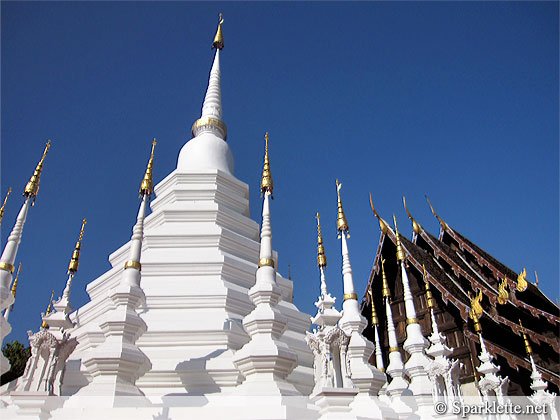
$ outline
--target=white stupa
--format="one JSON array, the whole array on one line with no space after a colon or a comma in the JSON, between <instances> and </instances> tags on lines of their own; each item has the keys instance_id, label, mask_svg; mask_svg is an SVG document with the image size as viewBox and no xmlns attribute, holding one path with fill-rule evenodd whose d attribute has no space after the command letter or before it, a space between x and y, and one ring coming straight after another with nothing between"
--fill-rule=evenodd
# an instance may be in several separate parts
<instances>
[{"instance_id":1,"label":"white stupa","mask_svg":"<svg viewBox=\"0 0 560 420\"><path fill-rule=\"evenodd\" d=\"M154 187L156 198L150 203L151 213L145 218L141 257L141 287L145 294L145 304L138 309L147 329L135 342L151 363L151 369L136 380L136 386L147 397L162 397L168 395L203 395L215 393L227 394L243 381L242 375L233 362L234 353L250 340L242 325L243 318L255 308L247 293L254 284L259 256L259 224L249 217L249 186L235 177L233 156L226 141L226 126L222 120L220 77L220 56L223 46L221 19L213 45L216 49L201 116L192 126L192 139L181 148L176 169ZM74 395L92 380L83 362L84 358L106 339L98 320L111 306L110 292L121 282L130 246L130 241L111 254L109 258L112 268L89 284L86 289L91 301L74 312L70 317L76 325L70 332L80 343L68 360L62 394ZM310 326L309 315L299 311L292 303L293 283L276 273L276 282L283 296L276 309L287 319L287 329L280 339L297 355L297 366L286 380L300 392L307 395L313 387L312 355L303 338ZM154 169L157 173L157 158Z\"/></svg>"}]
</instances>

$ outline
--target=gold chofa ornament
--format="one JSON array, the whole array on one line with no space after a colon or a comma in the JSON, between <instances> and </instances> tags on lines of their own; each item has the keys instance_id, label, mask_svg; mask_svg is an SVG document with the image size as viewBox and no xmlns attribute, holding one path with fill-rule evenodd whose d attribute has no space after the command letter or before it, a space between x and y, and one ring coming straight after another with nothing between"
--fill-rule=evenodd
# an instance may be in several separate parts
<instances>
[{"instance_id":1,"label":"gold chofa ornament","mask_svg":"<svg viewBox=\"0 0 560 420\"><path fill-rule=\"evenodd\" d=\"M498 290L498 297L497 299L499 304L504 305L502 304L508 303L507 302L509 298L509 294L507 290L508 282L507 284L507 279L505 276L502 281L499 283Z\"/></svg>"},{"instance_id":2,"label":"gold chofa ornament","mask_svg":"<svg viewBox=\"0 0 560 420\"><path fill-rule=\"evenodd\" d=\"M526 269L525 267L522 272L518 275L516 287L517 291L522 292L526 290L528 286L528 283L526 279L527 274Z\"/></svg>"}]
</instances>

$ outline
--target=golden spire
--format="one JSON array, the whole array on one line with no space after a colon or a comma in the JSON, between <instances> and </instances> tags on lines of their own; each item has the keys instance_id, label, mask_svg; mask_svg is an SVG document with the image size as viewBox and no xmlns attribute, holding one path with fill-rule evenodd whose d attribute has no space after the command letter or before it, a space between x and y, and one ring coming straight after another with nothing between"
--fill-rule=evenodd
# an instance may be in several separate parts
<instances>
[{"instance_id":1,"label":"golden spire","mask_svg":"<svg viewBox=\"0 0 560 420\"><path fill-rule=\"evenodd\" d=\"M396 239L397 245L396 243L397 249L397 260L400 261L404 261L405 258L402 246L400 240L400 236L398 232L396 217L397 216L393 215L394 224L395 228Z\"/></svg>"},{"instance_id":2,"label":"golden spire","mask_svg":"<svg viewBox=\"0 0 560 420\"><path fill-rule=\"evenodd\" d=\"M508 283L507 282L507 277L504 277L500 283L499 282L498 291L498 297L497 299L499 304L503 305L507 302L509 298L509 294L507 290Z\"/></svg>"},{"instance_id":3,"label":"golden spire","mask_svg":"<svg viewBox=\"0 0 560 420\"><path fill-rule=\"evenodd\" d=\"M268 144L269 136L267 131L265 134L265 153L263 169L262 177L261 182L261 197L264 192L269 192L272 199L273 186L273 182L271 174L269 159L268 150Z\"/></svg>"},{"instance_id":4,"label":"golden spire","mask_svg":"<svg viewBox=\"0 0 560 420\"><path fill-rule=\"evenodd\" d=\"M448 230L448 226L435 212L427 195L425 197L428 202L428 203L433 214L438 220L439 221L441 226L444 230Z\"/></svg>"},{"instance_id":5,"label":"golden spire","mask_svg":"<svg viewBox=\"0 0 560 420\"><path fill-rule=\"evenodd\" d=\"M422 228L415 220L410 213L406 205L406 199L404 195L403 196L403 201L404 207L409 218L412 222L413 226L413 231L417 234L421 234L422 232Z\"/></svg>"},{"instance_id":6,"label":"golden spire","mask_svg":"<svg viewBox=\"0 0 560 420\"><path fill-rule=\"evenodd\" d=\"M535 269L535 276L536 280L535 282L535 286L538 288L539 281L537 272Z\"/></svg>"},{"instance_id":7,"label":"golden spire","mask_svg":"<svg viewBox=\"0 0 560 420\"><path fill-rule=\"evenodd\" d=\"M371 193L370 191L369 195L370 199L370 204L373 212L376 218L378 219L381 231L386 234L389 230L389 228L387 224L384 219L381 218L376 211L373 205Z\"/></svg>"},{"instance_id":8,"label":"golden spire","mask_svg":"<svg viewBox=\"0 0 560 420\"><path fill-rule=\"evenodd\" d=\"M371 311L372 311L371 315L371 319L372 325L376 325L375 326L379 325L379 321L376 312L373 297L373 295L371 287L368 289L368 293L369 299L371 303Z\"/></svg>"},{"instance_id":9,"label":"golden spire","mask_svg":"<svg viewBox=\"0 0 560 420\"><path fill-rule=\"evenodd\" d=\"M45 147L42 157L37 166L34 173L25 187L23 195L29 197L33 198L32 206L34 204L39 188L40 177L43 168L44 160L49 149L51 145L50 139L48 140Z\"/></svg>"},{"instance_id":10,"label":"golden spire","mask_svg":"<svg viewBox=\"0 0 560 420\"><path fill-rule=\"evenodd\" d=\"M11 313L15 304L16 293L17 291L18 280L22 264L20 262L15 279L14 280L11 289L11 294L12 294L14 298L14 302L11 306L10 311Z\"/></svg>"},{"instance_id":11,"label":"golden spire","mask_svg":"<svg viewBox=\"0 0 560 420\"><path fill-rule=\"evenodd\" d=\"M424 263L422 267L423 269L423 276L425 283L425 284L427 303L428 308L431 310L435 309L435 302L432 293L430 289L430 284L427 277L427 273L424 265Z\"/></svg>"},{"instance_id":12,"label":"golden spire","mask_svg":"<svg viewBox=\"0 0 560 420\"><path fill-rule=\"evenodd\" d=\"M75 249L72 255L71 261L70 261L67 274L73 275L77 272L79 265L79 259L80 255L81 243L83 236L85 225L87 222L87 220L83 218L81 229L78 240L75 246Z\"/></svg>"},{"instance_id":13,"label":"golden spire","mask_svg":"<svg viewBox=\"0 0 560 420\"><path fill-rule=\"evenodd\" d=\"M320 221L320 216L318 212L316 213L317 225L317 236L318 234L317 241L317 258L318 266L321 267L326 267L327 265L327 261L326 256L324 252L323 238L322 237Z\"/></svg>"},{"instance_id":14,"label":"golden spire","mask_svg":"<svg viewBox=\"0 0 560 420\"><path fill-rule=\"evenodd\" d=\"M525 267L522 272L518 275L516 289L521 292L525 291L527 289L528 285L526 278L527 274L526 269Z\"/></svg>"},{"instance_id":15,"label":"golden spire","mask_svg":"<svg viewBox=\"0 0 560 420\"><path fill-rule=\"evenodd\" d=\"M349 228L344 212L342 204L340 194L341 184L337 178L336 182L337 190L337 203L338 207L337 222L337 230L341 233L338 235L339 239L342 232L346 232L348 238L351 236L348 234Z\"/></svg>"},{"instance_id":16,"label":"golden spire","mask_svg":"<svg viewBox=\"0 0 560 420\"><path fill-rule=\"evenodd\" d=\"M482 329L479 320L483 313L483 309L480 303L482 299L482 290L479 290L478 295L472 298L469 291L469 297L471 300L471 309L469 313L469 316L473 321L476 333L481 333Z\"/></svg>"},{"instance_id":17,"label":"golden spire","mask_svg":"<svg viewBox=\"0 0 560 420\"><path fill-rule=\"evenodd\" d=\"M385 259L382 256L381 258L382 278L382 293L383 297L391 298L391 293L388 284L384 268Z\"/></svg>"},{"instance_id":18,"label":"golden spire","mask_svg":"<svg viewBox=\"0 0 560 420\"><path fill-rule=\"evenodd\" d=\"M10 187L6 195L2 206L0 209L0 227L1 225L1 224L5 208L5 207L8 197L10 194L12 190L11 187Z\"/></svg>"},{"instance_id":19,"label":"golden spire","mask_svg":"<svg viewBox=\"0 0 560 420\"><path fill-rule=\"evenodd\" d=\"M153 192L153 179L152 172L153 166L154 150L157 143L156 139L154 137L152 144L151 156L150 157L145 174L140 187L140 199L146 194L149 198Z\"/></svg>"},{"instance_id":20,"label":"golden spire","mask_svg":"<svg viewBox=\"0 0 560 420\"><path fill-rule=\"evenodd\" d=\"M521 328L526 352L528 356L531 356L533 352L529 341L525 331L525 329L522 324L521 319L519 319L519 324Z\"/></svg>"},{"instance_id":21,"label":"golden spire","mask_svg":"<svg viewBox=\"0 0 560 420\"><path fill-rule=\"evenodd\" d=\"M218 28L215 36L213 41L212 48L218 49L221 50L224 48L224 41L222 31L222 25L224 21L222 13L219 14L219 19Z\"/></svg>"},{"instance_id":22,"label":"golden spire","mask_svg":"<svg viewBox=\"0 0 560 420\"><path fill-rule=\"evenodd\" d=\"M46 317L47 316L51 313L52 308L52 304L54 295L54 291L53 289L51 296L46 312L44 316ZM42 328L49 328L49 326L44 319L41 325Z\"/></svg>"}]
</instances>

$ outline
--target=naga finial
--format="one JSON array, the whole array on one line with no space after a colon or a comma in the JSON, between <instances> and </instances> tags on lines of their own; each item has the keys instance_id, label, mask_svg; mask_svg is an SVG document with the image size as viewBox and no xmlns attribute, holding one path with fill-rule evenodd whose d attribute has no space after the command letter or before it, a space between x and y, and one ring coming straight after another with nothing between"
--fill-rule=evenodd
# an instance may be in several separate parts
<instances>
[{"instance_id":1,"label":"naga finial","mask_svg":"<svg viewBox=\"0 0 560 420\"><path fill-rule=\"evenodd\" d=\"M433 214L438 220L443 230L448 230L448 226L436 213L427 195L425 195L426 200L427 200L431 210Z\"/></svg>"},{"instance_id":2,"label":"naga finial","mask_svg":"<svg viewBox=\"0 0 560 420\"><path fill-rule=\"evenodd\" d=\"M482 299L482 291L483 290L479 289L478 293L475 297L471 297L470 291L469 293L469 297L471 301L471 309L469 313L469 317L473 320L476 333L480 333L482 330L479 320L483 313L483 309L480 303Z\"/></svg>"},{"instance_id":3,"label":"naga finial","mask_svg":"<svg viewBox=\"0 0 560 420\"><path fill-rule=\"evenodd\" d=\"M219 14L219 19L218 28L212 44L212 48L218 49L221 50L224 48L224 40L222 30L222 25L224 21L222 13Z\"/></svg>"},{"instance_id":4,"label":"naga finial","mask_svg":"<svg viewBox=\"0 0 560 420\"><path fill-rule=\"evenodd\" d=\"M389 227L385 220L380 217L376 211L373 205L371 191L369 194L371 208L376 218L378 219L381 231L386 234L389 230Z\"/></svg>"},{"instance_id":5,"label":"naga finial","mask_svg":"<svg viewBox=\"0 0 560 420\"><path fill-rule=\"evenodd\" d=\"M538 275L536 269L535 271L535 279L536 277L535 283L535 285L538 289L539 284L539 280Z\"/></svg>"},{"instance_id":6,"label":"naga finial","mask_svg":"<svg viewBox=\"0 0 560 420\"><path fill-rule=\"evenodd\" d=\"M509 294L507 290L508 283L507 281L507 277L504 277L500 283L499 282L498 291L498 297L497 299L499 304L503 305L507 302L509 298Z\"/></svg>"},{"instance_id":7,"label":"naga finial","mask_svg":"<svg viewBox=\"0 0 560 420\"><path fill-rule=\"evenodd\" d=\"M521 292L525 291L527 289L528 285L526 278L527 274L525 266L523 270L519 275L518 274L516 289Z\"/></svg>"},{"instance_id":8,"label":"naga finial","mask_svg":"<svg viewBox=\"0 0 560 420\"><path fill-rule=\"evenodd\" d=\"M406 203L406 199L404 195L403 196L403 201L404 207L409 218L412 222L413 226L413 231L417 234L421 234L422 232L422 228L416 221L412 216L407 207Z\"/></svg>"}]
</instances>

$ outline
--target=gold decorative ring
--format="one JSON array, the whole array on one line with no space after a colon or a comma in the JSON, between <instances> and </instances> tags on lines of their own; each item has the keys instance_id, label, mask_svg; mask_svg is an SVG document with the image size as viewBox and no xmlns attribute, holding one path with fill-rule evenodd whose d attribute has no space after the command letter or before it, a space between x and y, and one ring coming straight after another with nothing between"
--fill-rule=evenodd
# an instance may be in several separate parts
<instances>
[{"instance_id":1,"label":"gold decorative ring","mask_svg":"<svg viewBox=\"0 0 560 420\"><path fill-rule=\"evenodd\" d=\"M399 351L399 348L397 347L390 347L389 349L389 353L397 351Z\"/></svg>"},{"instance_id":2,"label":"gold decorative ring","mask_svg":"<svg viewBox=\"0 0 560 420\"><path fill-rule=\"evenodd\" d=\"M343 301L349 300L351 299L358 300L358 297L356 293L348 293L343 295Z\"/></svg>"},{"instance_id":3,"label":"gold decorative ring","mask_svg":"<svg viewBox=\"0 0 560 420\"><path fill-rule=\"evenodd\" d=\"M130 260L126 262L124 268L125 270L129 268L135 268L139 271L141 271L141 263L136 261Z\"/></svg>"},{"instance_id":4,"label":"gold decorative ring","mask_svg":"<svg viewBox=\"0 0 560 420\"><path fill-rule=\"evenodd\" d=\"M191 133L192 137L195 137L195 132L199 127L208 126L213 126L218 128L223 131L224 135L224 141L227 137L227 128L225 124L220 120L215 118L209 117L203 117L195 121L191 129Z\"/></svg>"},{"instance_id":5,"label":"gold decorative ring","mask_svg":"<svg viewBox=\"0 0 560 420\"><path fill-rule=\"evenodd\" d=\"M7 272L13 273L15 269L15 267L11 264L3 262L0 262L0 269L4 270L5 271L9 271Z\"/></svg>"},{"instance_id":6,"label":"gold decorative ring","mask_svg":"<svg viewBox=\"0 0 560 420\"><path fill-rule=\"evenodd\" d=\"M407 318L406 321L406 325L416 324L420 323L419 322L417 318Z\"/></svg>"},{"instance_id":7,"label":"gold decorative ring","mask_svg":"<svg viewBox=\"0 0 560 420\"><path fill-rule=\"evenodd\" d=\"M385 368L378 368L379 371L383 373L385 372Z\"/></svg>"},{"instance_id":8,"label":"gold decorative ring","mask_svg":"<svg viewBox=\"0 0 560 420\"><path fill-rule=\"evenodd\" d=\"M274 260L270 258L261 258L258 263L258 267L269 266L273 268L274 268Z\"/></svg>"}]
</instances>

